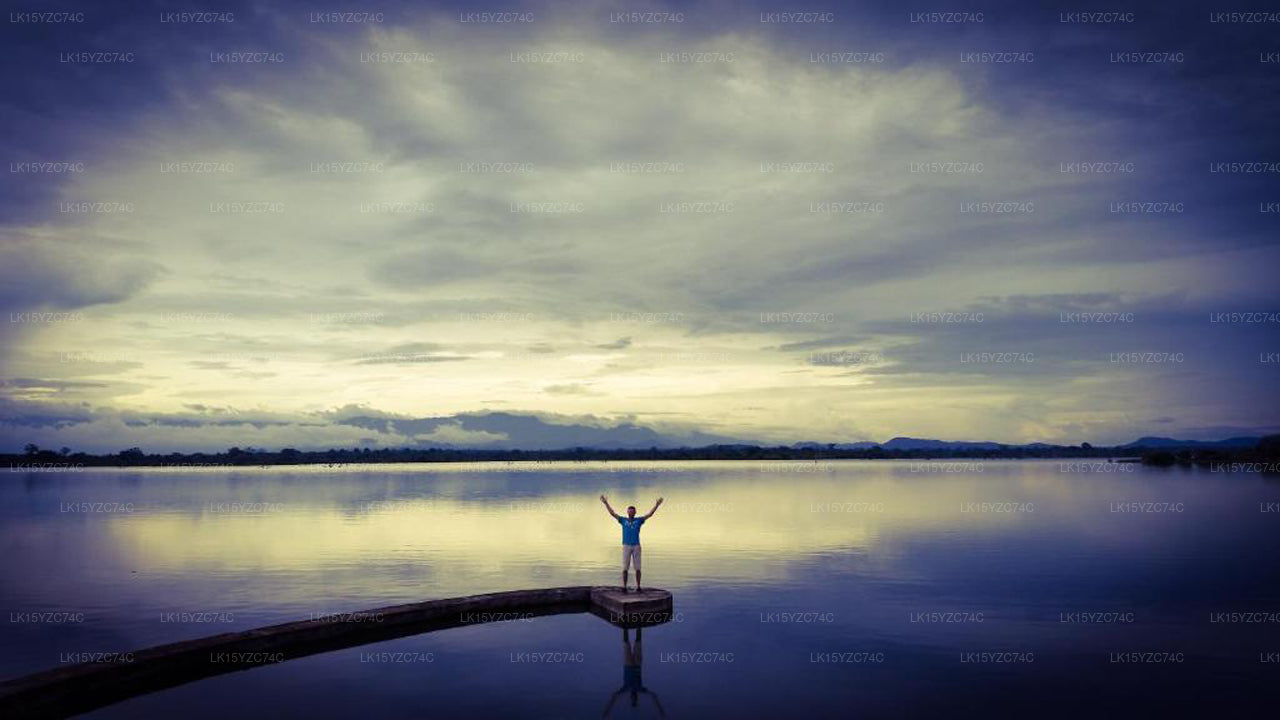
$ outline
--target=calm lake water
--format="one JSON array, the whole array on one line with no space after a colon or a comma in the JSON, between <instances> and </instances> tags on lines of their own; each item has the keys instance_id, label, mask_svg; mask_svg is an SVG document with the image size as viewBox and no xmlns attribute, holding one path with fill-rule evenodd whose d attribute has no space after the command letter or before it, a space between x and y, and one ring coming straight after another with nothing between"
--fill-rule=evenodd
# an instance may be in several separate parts
<instances>
[{"instance_id":1,"label":"calm lake water","mask_svg":"<svg viewBox=\"0 0 1280 720\"><path fill-rule=\"evenodd\" d=\"M624 632L587 613L465 627L346 649L212 678L101 708L88 717L566 717L644 717L1063 716L1275 716L1280 678L1280 484L1255 473L1156 469L1091 462L958 460L953 462L559 463L261 468L120 469L8 474L0 490L0 606L6 614L0 645L0 677L57 667L76 653L120 651L324 614L500 590L619 582L620 530L596 499L604 492L619 511L632 502L645 513L660 494L667 502L643 530L645 583L674 592L676 618L642 632L640 671L625 668ZM627 681L650 692L617 695ZM67 622L34 613L68 613Z\"/></svg>"}]
</instances>

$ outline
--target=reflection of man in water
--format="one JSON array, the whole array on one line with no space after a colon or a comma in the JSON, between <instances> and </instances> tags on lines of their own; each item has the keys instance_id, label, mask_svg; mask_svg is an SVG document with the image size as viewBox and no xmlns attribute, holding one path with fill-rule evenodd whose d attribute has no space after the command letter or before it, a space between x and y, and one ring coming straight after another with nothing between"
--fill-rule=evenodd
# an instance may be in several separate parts
<instances>
[{"instance_id":1,"label":"reflection of man in water","mask_svg":"<svg viewBox=\"0 0 1280 720\"><path fill-rule=\"evenodd\" d=\"M623 563L622 576L624 593L627 589L629 565L634 561L636 576L636 590L641 591L641 549L639 535L641 527L657 510L663 502L663 498L659 497L654 506L648 514L637 517L635 506L629 506L625 518L615 512L604 495L599 496L607 511L622 525Z\"/></svg>"},{"instance_id":2,"label":"reflection of man in water","mask_svg":"<svg viewBox=\"0 0 1280 720\"><path fill-rule=\"evenodd\" d=\"M632 707L638 707L638 698L642 693L652 698L660 716L665 717L665 713L657 694L644 687L642 680L642 664L643 660L641 636L641 629L637 627L634 648L630 642L628 629L623 628L623 684L611 697L603 712L602 717L607 717L618 697L624 693L629 692Z\"/></svg>"}]
</instances>

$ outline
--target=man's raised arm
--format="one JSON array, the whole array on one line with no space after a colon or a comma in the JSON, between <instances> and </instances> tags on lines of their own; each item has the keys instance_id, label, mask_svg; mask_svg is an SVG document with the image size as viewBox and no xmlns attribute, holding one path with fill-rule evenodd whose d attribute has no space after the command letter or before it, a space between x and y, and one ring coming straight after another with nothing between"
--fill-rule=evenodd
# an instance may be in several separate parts
<instances>
[{"instance_id":1,"label":"man's raised arm","mask_svg":"<svg viewBox=\"0 0 1280 720\"><path fill-rule=\"evenodd\" d=\"M608 502L606 497L601 494L600 499L606 508L610 515L614 517L615 519L620 517L613 509Z\"/></svg>"},{"instance_id":2,"label":"man's raised arm","mask_svg":"<svg viewBox=\"0 0 1280 720\"><path fill-rule=\"evenodd\" d=\"M651 510L651 511L644 516L645 519L647 519L653 515L661 505L664 499L660 496Z\"/></svg>"}]
</instances>

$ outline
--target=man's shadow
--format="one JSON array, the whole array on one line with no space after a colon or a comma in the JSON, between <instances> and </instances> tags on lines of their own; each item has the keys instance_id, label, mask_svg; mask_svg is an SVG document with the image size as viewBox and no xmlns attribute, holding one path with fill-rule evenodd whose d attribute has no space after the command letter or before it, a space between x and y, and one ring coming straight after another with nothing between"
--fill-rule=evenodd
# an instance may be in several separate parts
<instances>
[{"instance_id":1,"label":"man's shadow","mask_svg":"<svg viewBox=\"0 0 1280 720\"><path fill-rule=\"evenodd\" d=\"M602 717L608 717L618 698L625 693L629 693L631 707L637 707L640 695L647 695L652 699L660 716L665 718L665 713L657 694L645 687L642 680L643 651L642 646L642 628L636 627L634 646L629 635L629 629L623 627L623 682L621 687L611 696L602 713Z\"/></svg>"}]
</instances>

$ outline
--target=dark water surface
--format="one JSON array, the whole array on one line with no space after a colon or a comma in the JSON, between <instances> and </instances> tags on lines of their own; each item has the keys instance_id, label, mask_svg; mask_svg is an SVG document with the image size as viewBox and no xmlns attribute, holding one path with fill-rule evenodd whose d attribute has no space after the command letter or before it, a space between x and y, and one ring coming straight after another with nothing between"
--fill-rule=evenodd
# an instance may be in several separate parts
<instances>
[{"instance_id":1,"label":"dark water surface","mask_svg":"<svg viewBox=\"0 0 1280 720\"><path fill-rule=\"evenodd\" d=\"M628 635L591 614L565 615L465 627L336 651L204 680L100 709L88 717L601 717L659 717L1051 716L1274 717L1280 684L1280 484L1254 473L1164 470L1090 463L825 461L820 463L560 463L269 468L132 469L8 475L0 489L0 675L10 677L60 666L84 653L114 652L337 612L500 590L619 582L620 530L596 500L603 491L619 510L634 502L643 514L660 494L668 501L643 530L645 583L673 591L677 616L667 624Z\"/></svg>"}]
</instances>

